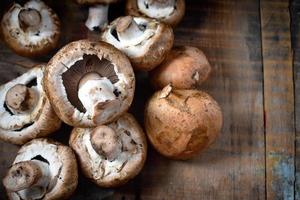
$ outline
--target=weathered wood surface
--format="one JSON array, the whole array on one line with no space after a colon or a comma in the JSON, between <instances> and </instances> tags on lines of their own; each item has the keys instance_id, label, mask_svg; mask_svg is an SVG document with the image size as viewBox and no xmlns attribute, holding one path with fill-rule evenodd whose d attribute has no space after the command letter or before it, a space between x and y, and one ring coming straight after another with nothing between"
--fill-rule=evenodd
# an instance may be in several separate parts
<instances>
[{"instance_id":1,"label":"weathered wood surface","mask_svg":"<svg viewBox=\"0 0 300 200\"><path fill-rule=\"evenodd\" d=\"M84 199L91 200L107 198L120 199L222 199L226 200L231 199L300 199L300 158L300 146L300 43L298 38L300 21L300 1L292 1L289 6L289 1L245 0L241 1L233 0L187 0L187 10L186 15L175 31L176 45L190 45L199 47L206 53L213 67L212 77L200 88L211 94L221 105L224 115L224 125L220 137L210 148L190 161L174 161L163 158L149 146L149 154L145 166L140 175L123 187L112 189L103 189L97 187L81 176L78 188L72 199ZM97 38L97 35L89 33L84 26L87 8L81 8L70 1L53 1L46 1L56 10L62 20L63 36L60 42L60 46L74 40L88 37ZM35 63L48 61L51 55L36 60L32 60L15 55L0 42L0 83L4 83L26 70L20 66L29 66ZM149 85L146 74L140 72L137 76L137 85L136 96L131 111L142 124L143 118L143 107L147 99L153 92ZM0 179L12 161L18 147L0 141ZM54 138L67 144L69 132L71 128L65 125L61 130L53 135ZM112 6L114 10L110 15L111 20L118 15L123 13L123 3ZM4 189L0 182L0 199L4 199ZM0 1L0 11L3 10L8 1ZM290 28L290 7L293 20ZM292 55L292 46L294 51L294 63Z\"/></svg>"}]
</instances>

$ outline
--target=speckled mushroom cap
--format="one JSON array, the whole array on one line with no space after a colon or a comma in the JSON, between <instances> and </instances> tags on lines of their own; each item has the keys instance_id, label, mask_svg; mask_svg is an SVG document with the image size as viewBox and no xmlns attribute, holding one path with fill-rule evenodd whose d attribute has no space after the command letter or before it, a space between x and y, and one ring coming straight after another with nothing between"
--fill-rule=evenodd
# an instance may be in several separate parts
<instances>
[{"instance_id":1,"label":"speckled mushroom cap","mask_svg":"<svg viewBox=\"0 0 300 200\"><path fill-rule=\"evenodd\" d=\"M1 86L0 87L0 139L15 144L22 144L34 138L40 137L44 137L57 130L61 126L61 121L57 116L52 108L48 99L43 89L43 81L44 65L39 65L13 80Z\"/></svg>"},{"instance_id":2,"label":"speckled mushroom cap","mask_svg":"<svg viewBox=\"0 0 300 200\"><path fill-rule=\"evenodd\" d=\"M174 27L180 22L183 17L185 13L185 0L127 0L126 8L126 12L128 15L139 16L145 16L151 18L153 18L166 23Z\"/></svg>"},{"instance_id":3,"label":"speckled mushroom cap","mask_svg":"<svg viewBox=\"0 0 300 200\"><path fill-rule=\"evenodd\" d=\"M109 44L102 42L93 42L86 40L80 40L69 44L62 48L49 62L47 67L44 81L46 91L54 109L59 117L66 123L72 126L83 127L93 127L113 121L129 108L132 102L135 88L135 79L132 67L129 61L125 55L114 47Z\"/></svg>"},{"instance_id":4,"label":"speckled mushroom cap","mask_svg":"<svg viewBox=\"0 0 300 200\"><path fill-rule=\"evenodd\" d=\"M157 89L161 89L167 85L171 83L174 88L181 89L189 89L196 88L204 82L209 76L211 72L211 67L206 57L202 51L195 47L187 46L177 46L172 49L163 63L154 69L150 74L151 84Z\"/></svg>"},{"instance_id":5,"label":"speckled mushroom cap","mask_svg":"<svg viewBox=\"0 0 300 200\"><path fill-rule=\"evenodd\" d=\"M137 17L126 16L124 17L120 17L114 20L106 29L102 35L102 40L111 44L122 51L128 56L130 60L133 65L134 69L139 70L147 71L151 70L160 64L165 58L167 54L173 46L174 37L173 33L172 28L165 24L149 18Z\"/></svg>"},{"instance_id":6,"label":"speckled mushroom cap","mask_svg":"<svg viewBox=\"0 0 300 200\"><path fill-rule=\"evenodd\" d=\"M105 187L115 187L123 184L137 175L143 167L146 158L147 146L146 139L142 129L131 114L125 113L115 122L105 125L99 126L93 129L89 128L74 128L69 142L71 147L74 149L78 157L84 175L100 186Z\"/></svg>"},{"instance_id":7,"label":"speckled mushroom cap","mask_svg":"<svg viewBox=\"0 0 300 200\"><path fill-rule=\"evenodd\" d=\"M57 142L46 139L35 139L21 147L12 165L3 180L3 184L7 190L7 194L10 200L35 199L53 200L56 199L67 199L73 193L77 186L78 180L78 175L76 159L72 149Z\"/></svg>"},{"instance_id":8,"label":"speckled mushroom cap","mask_svg":"<svg viewBox=\"0 0 300 200\"><path fill-rule=\"evenodd\" d=\"M117 2L120 0L74 0L79 4L87 4L91 5L98 4L108 4Z\"/></svg>"},{"instance_id":9,"label":"speckled mushroom cap","mask_svg":"<svg viewBox=\"0 0 300 200\"><path fill-rule=\"evenodd\" d=\"M18 3L14 3L10 9L6 12L2 19L1 24L1 28L4 40L9 47L18 54L24 56L33 57L42 55L46 54L57 46L60 34L60 22L58 17L51 8L49 8L46 4L39 0L30 0L22 6Z\"/></svg>"},{"instance_id":10,"label":"speckled mushroom cap","mask_svg":"<svg viewBox=\"0 0 300 200\"><path fill-rule=\"evenodd\" d=\"M168 85L163 89L155 93L150 99L145 108L145 129L148 137L154 148L164 156L175 159L186 159L190 158L202 150L208 147L215 140L221 129L222 125L222 112L217 102L210 96L206 93L198 90L177 90Z\"/></svg>"}]
</instances>

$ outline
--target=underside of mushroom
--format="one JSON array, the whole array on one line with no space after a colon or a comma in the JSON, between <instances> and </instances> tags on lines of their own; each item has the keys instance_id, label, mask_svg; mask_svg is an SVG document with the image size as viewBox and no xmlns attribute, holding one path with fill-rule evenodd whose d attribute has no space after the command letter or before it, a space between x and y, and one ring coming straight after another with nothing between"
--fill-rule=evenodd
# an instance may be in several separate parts
<instances>
[{"instance_id":1,"label":"underside of mushroom","mask_svg":"<svg viewBox=\"0 0 300 200\"><path fill-rule=\"evenodd\" d=\"M59 101L59 105L53 105L57 112L65 122L71 125L89 127L105 123L114 119L127 109L131 102L133 97L134 84L134 75L130 64L125 56L119 56L120 52L116 49L108 44L96 43L92 43L88 41L78 41L67 46L56 55L49 64L48 70L45 81L48 94L53 103ZM72 54L71 58L58 56L64 54L65 50Z\"/></svg>"},{"instance_id":2,"label":"underside of mushroom","mask_svg":"<svg viewBox=\"0 0 300 200\"><path fill-rule=\"evenodd\" d=\"M144 134L142 130L133 117L129 114L125 114L116 121L107 125L99 126L93 129L74 128L70 140L70 144L79 157L82 169L85 175L100 186L107 187L114 187L123 184L136 175L141 169L144 163L146 155L146 142Z\"/></svg>"},{"instance_id":3,"label":"underside of mushroom","mask_svg":"<svg viewBox=\"0 0 300 200\"><path fill-rule=\"evenodd\" d=\"M36 137L43 137L53 132L59 128L61 124L61 122L54 112L47 97L42 84L44 69L44 65L40 65L30 70L19 77L5 84L0 87L0 139L16 144L22 144Z\"/></svg>"},{"instance_id":4,"label":"underside of mushroom","mask_svg":"<svg viewBox=\"0 0 300 200\"><path fill-rule=\"evenodd\" d=\"M173 33L171 29L167 26L157 21L146 18L140 17L124 16L126 17L120 17L115 20L110 24L102 35L102 40L106 41L122 51L128 56L136 69L148 71L158 65L162 61L165 56L165 54L169 51L173 44Z\"/></svg>"},{"instance_id":5,"label":"underside of mushroom","mask_svg":"<svg viewBox=\"0 0 300 200\"><path fill-rule=\"evenodd\" d=\"M59 38L60 32L60 22L58 16L46 4L39 0L30 0L22 6L18 3L14 3L12 7L5 13L1 22L1 27L4 41L17 53L21 55L30 57L47 54L51 50L56 47Z\"/></svg>"},{"instance_id":6,"label":"underside of mushroom","mask_svg":"<svg viewBox=\"0 0 300 200\"><path fill-rule=\"evenodd\" d=\"M9 199L14 200L33 199L31 200L44 199L65 199L69 197L75 189L77 185L77 166L75 156L70 148L59 143L47 140L48 139L36 139L22 146L14 162L6 174L3 180L3 184L7 192Z\"/></svg>"},{"instance_id":7,"label":"underside of mushroom","mask_svg":"<svg viewBox=\"0 0 300 200\"><path fill-rule=\"evenodd\" d=\"M141 12L152 18L165 18L171 15L176 9L176 0L137 0L137 5Z\"/></svg>"}]
</instances>

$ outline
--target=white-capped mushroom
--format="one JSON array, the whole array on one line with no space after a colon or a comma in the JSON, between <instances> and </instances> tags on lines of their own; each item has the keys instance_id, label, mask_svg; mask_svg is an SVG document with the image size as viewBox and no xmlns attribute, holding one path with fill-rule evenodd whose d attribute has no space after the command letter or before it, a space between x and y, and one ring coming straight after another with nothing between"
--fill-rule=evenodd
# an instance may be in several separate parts
<instances>
[{"instance_id":1,"label":"white-capped mushroom","mask_svg":"<svg viewBox=\"0 0 300 200\"><path fill-rule=\"evenodd\" d=\"M19 77L1 86L0 87L0 139L15 144L22 144L34 138L40 137L44 137L57 130L61 126L61 121L57 116L52 108L44 90L42 81L44 76L44 65L39 65L25 73Z\"/></svg>"},{"instance_id":2,"label":"white-capped mushroom","mask_svg":"<svg viewBox=\"0 0 300 200\"><path fill-rule=\"evenodd\" d=\"M21 147L12 165L3 180L3 184L6 189L9 200L46 199L67 199L73 192L76 189L78 180L77 165L75 156L72 150L68 147L56 142L45 139L35 139Z\"/></svg>"},{"instance_id":3,"label":"white-capped mushroom","mask_svg":"<svg viewBox=\"0 0 300 200\"><path fill-rule=\"evenodd\" d=\"M174 37L172 29L167 25L159 22L155 20L141 17L123 16L125 17L120 17L113 21L106 29L102 35L102 40L111 44L125 53L129 58L133 65L136 70L148 71L154 68L162 62L173 45Z\"/></svg>"},{"instance_id":4,"label":"white-capped mushroom","mask_svg":"<svg viewBox=\"0 0 300 200\"><path fill-rule=\"evenodd\" d=\"M135 77L130 63L126 56L114 47L104 42L93 42L86 40L80 40L69 44L64 47L52 58L48 64L44 81L47 94L58 116L69 125L83 127L92 127L113 121L129 108L133 98L135 86Z\"/></svg>"},{"instance_id":5,"label":"white-capped mushroom","mask_svg":"<svg viewBox=\"0 0 300 200\"><path fill-rule=\"evenodd\" d=\"M101 30L102 29L106 27L108 23L108 16L109 4L118 2L120 0L75 0L80 4L84 4L89 5L89 11L88 18L85 23L86 27L90 30L93 31L99 29Z\"/></svg>"},{"instance_id":6,"label":"white-capped mushroom","mask_svg":"<svg viewBox=\"0 0 300 200\"><path fill-rule=\"evenodd\" d=\"M147 147L146 139L142 129L131 114L125 113L116 121L106 125L102 125L95 128L74 128L69 141L70 145L75 151L78 157L84 175L93 181L93 182L102 187L115 187L125 183L136 176L142 168L146 159Z\"/></svg>"},{"instance_id":7,"label":"white-capped mushroom","mask_svg":"<svg viewBox=\"0 0 300 200\"><path fill-rule=\"evenodd\" d=\"M46 54L57 46L60 34L60 22L58 17L51 8L49 8L46 4L39 0L30 0L22 6L18 3L14 3L8 11L4 15L1 22L1 29L3 34L3 38L7 45L14 51L18 54L24 56L33 57L42 55Z\"/></svg>"},{"instance_id":8,"label":"white-capped mushroom","mask_svg":"<svg viewBox=\"0 0 300 200\"><path fill-rule=\"evenodd\" d=\"M140 16L144 16L162 21L172 26L173 27L177 25L181 20L183 17L185 13L185 0L127 0L126 9L126 13L129 15Z\"/></svg>"}]
</instances>

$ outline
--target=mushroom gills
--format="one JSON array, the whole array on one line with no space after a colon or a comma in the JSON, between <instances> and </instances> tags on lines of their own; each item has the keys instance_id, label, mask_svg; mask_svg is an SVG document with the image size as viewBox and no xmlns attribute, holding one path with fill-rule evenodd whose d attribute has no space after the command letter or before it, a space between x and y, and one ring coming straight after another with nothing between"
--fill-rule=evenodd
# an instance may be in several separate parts
<instances>
[{"instance_id":1,"label":"mushroom gills","mask_svg":"<svg viewBox=\"0 0 300 200\"><path fill-rule=\"evenodd\" d=\"M123 44L123 46L128 47L137 45L148 39L154 35L155 31L148 29L146 24L138 24L134 19L132 16L127 16L119 19L116 24L115 28L112 28L111 33L115 38ZM117 34L115 36L114 32L115 33Z\"/></svg>"},{"instance_id":2,"label":"mushroom gills","mask_svg":"<svg viewBox=\"0 0 300 200\"><path fill-rule=\"evenodd\" d=\"M82 59L75 62L67 71L62 74L63 85L64 85L66 91L67 97L71 104L81 112L85 113L88 110L92 109L91 103L95 101L99 98L103 101L116 99L114 84L118 82L119 79L114 69L114 65L108 60L104 58L100 59L97 55L90 55L84 54ZM95 98L87 101L85 97L88 93L92 93ZM105 94L104 97L100 94ZM95 74L92 77L91 74ZM85 79L85 81L81 80Z\"/></svg>"},{"instance_id":3,"label":"mushroom gills","mask_svg":"<svg viewBox=\"0 0 300 200\"><path fill-rule=\"evenodd\" d=\"M141 12L152 18L164 18L169 16L173 14L173 13L176 9L176 0L137 0L137 5Z\"/></svg>"}]
</instances>

